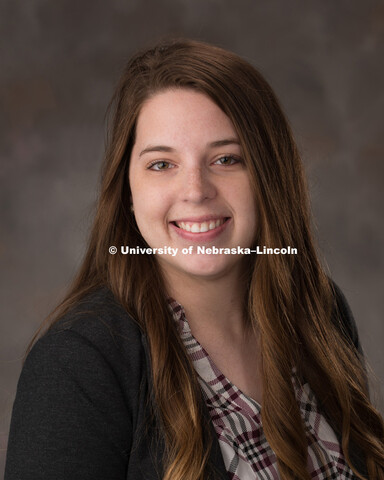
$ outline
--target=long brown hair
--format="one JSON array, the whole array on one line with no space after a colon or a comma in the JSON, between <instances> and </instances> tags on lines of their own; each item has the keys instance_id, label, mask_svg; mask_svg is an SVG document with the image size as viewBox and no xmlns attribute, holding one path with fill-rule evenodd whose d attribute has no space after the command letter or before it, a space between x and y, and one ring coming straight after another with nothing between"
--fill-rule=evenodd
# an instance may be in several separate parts
<instances>
[{"instance_id":1,"label":"long brown hair","mask_svg":"<svg viewBox=\"0 0 384 480\"><path fill-rule=\"evenodd\" d=\"M383 421L369 401L364 370L358 353L330 318L335 305L333 288L318 260L310 230L309 205L301 161L287 121L271 88L262 76L248 63L232 53L204 43L183 40L162 43L135 55L128 63L117 86L110 110L112 119L104 164L100 197L87 252L79 272L65 299L55 312L56 319L89 292L102 285L107 285L115 296L146 332L150 349L155 401L165 438L164 480L202 480L208 478L209 442L203 427L199 388L193 367L184 349L167 308L163 277L154 256L109 255L109 245L146 245L130 211L130 191L128 177L130 153L135 140L135 127L143 102L160 91L177 88L193 89L210 97L231 120L239 137L258 207L259 244L271 247L291 246L298 248L298 255L257 255L251 267L249 276L248 319L261 336L263 392L262 420L267 440L276 454L281 477L285 479L310 479L307 467L307 440L291 379L292 368L309 383L335 431L341 435L344 456L357 476L363 479L348 455L352 445L358 445L364 456L370 478L384 479Z\"/></svg>"}]
</instances>

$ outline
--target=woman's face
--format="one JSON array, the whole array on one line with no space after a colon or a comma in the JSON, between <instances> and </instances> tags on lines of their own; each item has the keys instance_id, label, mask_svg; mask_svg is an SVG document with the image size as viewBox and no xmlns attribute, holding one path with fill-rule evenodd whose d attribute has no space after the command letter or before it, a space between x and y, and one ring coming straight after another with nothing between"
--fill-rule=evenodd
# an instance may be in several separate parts
<instances>
[{"instance_id":1,"label":"woman's face","mask_svg":"<svg viewBox=\"0 0 384 480\"><path fill-rule=\"evenodd\" d=\"M136 222L143 237L151 248L166 248L170 253L156 256L165 273L208 278L216 278L223 275L239 273L242 255L212 254L198 254L197 246L224 248L250 247L254 244L256 232L256 205L236 132L229 118L208 96L188 89L175 89L159 93L149 99L142 107L137 123L136 140L131 153L129 179ZM192 248L192 253L182 253L183 248Z\"/></svg>"}]
</instances>

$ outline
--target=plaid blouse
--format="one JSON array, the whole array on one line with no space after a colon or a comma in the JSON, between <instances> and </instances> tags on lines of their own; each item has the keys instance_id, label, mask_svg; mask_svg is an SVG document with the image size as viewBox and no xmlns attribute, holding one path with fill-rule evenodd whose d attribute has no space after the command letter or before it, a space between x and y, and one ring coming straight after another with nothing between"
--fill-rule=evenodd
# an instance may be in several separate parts
<instances>
[{"instance_id":1,"label":"plaid blouse","mask_svg":"<svg viewBox=\"0 0 384 480\"><path fill-rule=\"evenodd\" d=\"M247 396L226 378L215 365L205 350L193 336L182 306L172 299L168 301L182 340L193 363L218 439L225 466L231 480L253 480L257 478L265 480L280 479L276 457L265 437L261 420L261 407L258 402ZM351 479L355 478L344 458L338 441L334 432L318 409L315 397L308 384L300 385L293 371L292 380L297 400L305 426L308 443L308 468L312 479L322 480L337 479Z\"/></svg>"}]
</instances>

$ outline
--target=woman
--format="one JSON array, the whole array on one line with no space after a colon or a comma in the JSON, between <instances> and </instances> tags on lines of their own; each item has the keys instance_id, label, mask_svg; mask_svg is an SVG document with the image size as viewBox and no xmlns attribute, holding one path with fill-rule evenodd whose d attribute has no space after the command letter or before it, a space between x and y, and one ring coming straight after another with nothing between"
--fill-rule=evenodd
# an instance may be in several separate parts
<instances>
[{"instance_id":1,"label":"woman","mask_svg":"<svg viewBox=\"0 0 384 480\"><path fill-rule=\"evenodd\" d=\"M254 68L230 52L195 41L166 42L133 57L127 66L115 93L112 129L106 155L100 199L86 257L69 294L54 313L48 332L34 345L25 362L14 407L5 479L53 478L58 479L161 479L172 480L277 478L290 479L361 478L384 479L383 421L369 400L361 350L352 316L341 292L326 276L316 256L311 234L307 193L299 156L288 125L271 88ZM271 249L296 248L297 254L262 254L264 246Z\"/></svg>"}]
</instances>

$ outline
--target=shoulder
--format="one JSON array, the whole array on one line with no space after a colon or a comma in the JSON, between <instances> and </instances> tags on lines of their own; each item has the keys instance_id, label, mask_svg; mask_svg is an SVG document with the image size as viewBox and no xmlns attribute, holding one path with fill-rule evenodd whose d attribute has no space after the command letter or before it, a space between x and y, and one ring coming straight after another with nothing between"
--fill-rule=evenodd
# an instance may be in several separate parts
<instances>
[{"instance_id":1,"label":"shoulder","mask_svg":"<svg viewBox=\"0 0 384 480\"><path fill-rule=\"evenodd\" d=\"M359 352L362 353L361 344L360 344L357 326L351 310L346 298L339 286L331 279L330 283L333 295L332 321L346 338L350 341Z\"/></svg>"},{"instance_id":2,"label":"shoulder","mask_svg":"<svg viewBox=\"0 0 384 480\"><path fill-rule=\"evenodd\" d=\"M45 335L36 342L26 359L22 374L33 382L38 378L68 378L79 385L110 385L114 383L125 396L135 395L139 389L141 380L147 368L144 344L145 338L137 323L114 298L112 292L106 288L101 288L87 295L52 326Z\"/></svg>"},{"instance_id":3,"label":"shoulder","mask_svg":"<svg viewBox=\"0 0 384 480\"><path fill-rule=\"evenodd\" d=\"M107 359L112 362L113 357L124 357L124 363L130 363L140 358L140 352L143 347L144 335L135 319L130 316L122 306L114 297L111 291L107 287L102 287L87 295L52 326L45 336L42 341L47 343L60 341L60 337L68 339L66 343L69 348L71 344L70 339L76 339L91 346Z\"/></svg>"},{"instance_id":4,"label":"shoulder","mask_svg":"<svg viewBox=\"0 0 384 480\"><path fill-rule=\"evenodd\" d=\"M116 342L116 337L124 338L133 341L141 338L142 333L138 324L126 311L123 307L114 297L112 292L106 287L101 287L87 295L73 307L51 327L47 335L69 330L83 336L88 339L97 343L102 339L107 340L112 339Z\"/></svg>"},{"instance_id":5,"label":"shoulder","mask_svg":"<svg viewBox=\"0 0 384 480\"><path fill-rule=\"evenodd\" d=\"M135 432L142 423L148 390L147 364L142 334L137 324L116 301L107 289L101 289L87 296L64 316L41 338L36 342L26 358L19 381L13 410L7 460L9 479L14 478L125 478L127 463Z\"/></svg>"}]
</instances>

